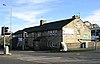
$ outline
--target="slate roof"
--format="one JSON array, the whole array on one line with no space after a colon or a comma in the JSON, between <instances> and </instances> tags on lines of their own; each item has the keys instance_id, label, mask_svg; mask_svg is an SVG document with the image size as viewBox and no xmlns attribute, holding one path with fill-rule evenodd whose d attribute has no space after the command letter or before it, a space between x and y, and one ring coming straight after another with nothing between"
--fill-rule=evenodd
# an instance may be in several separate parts
<instances>
[{"instance_id":1,"label":"slate roof","mask_svg":"<svg viewBox=\"0 0 100 64\"><path fill-rule=\"evenodd\" d=\"M24 31L29 32L27 33L32 32L37 32L42 31L53 30L57 30L62 29L62 27L66 25L75 19L73 18L69 19L67 19L53 22L48 23L38 26L26 28L21 31L22 30L15 32L15 33L19 32L17 33L21 32L20 33Z\"/></svg>"},{"instance_id":2,"label":"slate roof","mask_svg":"<svg viewBox=\"0 0 100 64\"><path fill-rule=\"evenodd\" d=\"M91 30L100 30L100 27L95 27L97 28L91 28Z\"/></svg>"},{"instance_id":3,"label":"slate roof","mask_svg":"<svg viewBox=\"0 0 100 64\"><path fill-rule=\"evenodd\" d=\"M12 34L14 35L15 34L19 34L23 33L23 30L18 30L20 31L16 31L16 32Z\"/></svg>"},{"instance_id":4,"label":"slate roof","mask_svg":"<svg viewBox=\"0 0 100 64\"><path fill-rule=\"evenodd\" d=\"M57 29L56 30L62 29L62 27L69 23L73 20L75 19L64 19L66 20L62 20L49 23L44 24L40 26L38 26L27 28L23 29L28 32L31 32L36 31L34 32L42 31L53 30Z\"/></svg>"}]
</instances>

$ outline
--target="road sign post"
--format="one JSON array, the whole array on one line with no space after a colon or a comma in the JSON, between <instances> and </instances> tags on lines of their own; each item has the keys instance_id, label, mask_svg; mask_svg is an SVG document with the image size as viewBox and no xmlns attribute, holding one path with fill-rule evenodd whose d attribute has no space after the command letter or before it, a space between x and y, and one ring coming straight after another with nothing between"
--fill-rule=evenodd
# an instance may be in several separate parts
<instances>
[{"instance_id":1,"label":"road sign post","mask_svg":"<svg viewBox=\"0 0 100 64\"><path fill-rule=\"evenodd\" d=\"M3 35L4 41L4 55L11 55L11 53L9 53L9 48L6 44L6 38L5 40L6 35L7 35L11 34L9 33L8 32L9 27L4 27L6 26L2 27L2 28L1 32L2 30L1 35Z\"/></svg>"}]
</instances>

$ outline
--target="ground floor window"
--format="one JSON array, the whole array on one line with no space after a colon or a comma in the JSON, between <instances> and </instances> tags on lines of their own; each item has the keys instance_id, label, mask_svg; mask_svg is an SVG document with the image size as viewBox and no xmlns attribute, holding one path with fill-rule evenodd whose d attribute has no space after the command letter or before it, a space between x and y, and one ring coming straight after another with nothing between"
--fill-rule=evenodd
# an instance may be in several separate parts
<instances>
[{"instance_id":1,"label":"ground floor window","mask_svg":"<svg viewBox=\"0 0 100 64\"><path fill-rule=\"evenodd\" d=\"M47 45L47 47L56 47L58 43L52 42L48 42Z\"/></svg>"}]
</instances>

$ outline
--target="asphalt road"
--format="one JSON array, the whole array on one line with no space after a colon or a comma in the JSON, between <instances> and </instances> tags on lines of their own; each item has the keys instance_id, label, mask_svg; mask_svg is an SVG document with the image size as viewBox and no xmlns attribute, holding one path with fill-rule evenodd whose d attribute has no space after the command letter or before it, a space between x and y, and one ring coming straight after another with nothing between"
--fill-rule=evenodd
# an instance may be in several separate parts
<instances>
[{"instance_id":1,"label":"asphalt road","mask_svg":"<svg viewBox=\"0 0 100 64\"><path fill-rule=\"evenodd\" d=\"M100 64L100 50L96 51L92 51L82 52L54 52L40 51L11 51L12 55L11 56L9 55L2 55L2 51L0 51L1 52L0 59L0 64Z\"/></svg>"}]
</instances>

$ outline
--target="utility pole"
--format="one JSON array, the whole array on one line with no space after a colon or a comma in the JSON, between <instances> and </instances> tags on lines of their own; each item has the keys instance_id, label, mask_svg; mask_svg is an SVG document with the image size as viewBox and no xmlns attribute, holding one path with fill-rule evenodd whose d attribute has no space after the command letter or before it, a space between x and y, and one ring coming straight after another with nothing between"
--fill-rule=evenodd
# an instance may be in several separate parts
<instances>
[{"instance_id":1,"label":"utility pole","mask_svg":"<svg viewBox=\"0 0 100 64\"><path fill-rule=\"evenodd\" d=\"M3 39L4 43L3 42L4 48L4 54L10 54L9 52L9 48L10 47L6 46L6 38L5 40L6 35L7 35L11 34L9 33L8 32L9 27L7 27L3 26L1 32L2 30L1 35L3 35Z\"/></svg>"}]
</instances>

